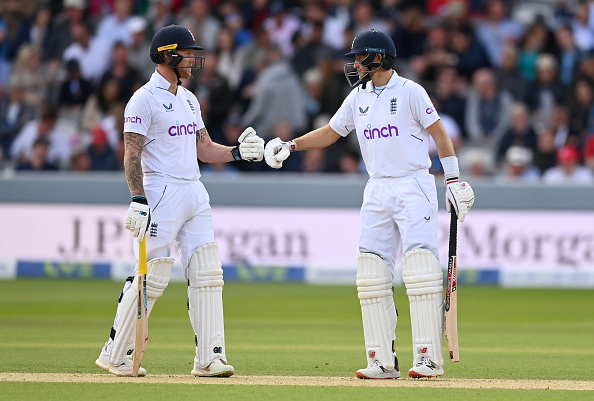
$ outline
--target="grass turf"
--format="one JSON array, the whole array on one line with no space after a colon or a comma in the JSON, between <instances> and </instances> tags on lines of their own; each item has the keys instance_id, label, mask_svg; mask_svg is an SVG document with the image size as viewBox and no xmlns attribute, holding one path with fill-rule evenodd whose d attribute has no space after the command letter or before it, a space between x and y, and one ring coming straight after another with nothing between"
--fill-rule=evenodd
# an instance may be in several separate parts
<instances>
[{"instance_id":1,"label":"grass turf","mask_svg":"<svg viewBox=\"0 0 594 401\"><path fill-rule=\"evenodd\" d=\"M445 363L446 377L463 378L577 380L594 380L591 365L594 354L594 293L586 290L516 290L491 287L462 287L459 294L460 364ZM354 286L315 286L284 284L248 284L226 283L224 293L227 356L239 375L353 376L354 372L366 364L359 304ZM120 283L105 281L0 280L0 372L101 373L93 363L109 333L121 287ZM194 350L193 335L187 314L185 284L172 282L151 315L148 351L143 365L151 374L190 375ZM271 398L276 399L307 399L316 394L327 400L343 394L378 397L395 389L331 388L327 397L321 391L306 387L285 388L280 397L282 387L236 386L217 386L217 393L240 399ZM84 399L85 391L115 391L119 388L134 389L136 384L112 384L0 383L0 394L11 394L11 399L46 398L55 393L55 399ZM396 345L402 372L412 365L412 345L408 304L404 288L396 288L395 298L399 313ZM547 399L545 390L486 390L455 389L456 399L465 393L471 400L478 393L482 399L537 399ZM150 385L155 394L137 399L150 399L164 389L171 393L179 392L181 399L187 391L199 393L204 386L184 385ZM399 389L398 395L413 394L430 396L437 390L449 393L452 389ZM553 391L555 398L581 396L576 392ZM30 398L17 398L17 394L29 394Z\"/></svg>"}]
</instances>

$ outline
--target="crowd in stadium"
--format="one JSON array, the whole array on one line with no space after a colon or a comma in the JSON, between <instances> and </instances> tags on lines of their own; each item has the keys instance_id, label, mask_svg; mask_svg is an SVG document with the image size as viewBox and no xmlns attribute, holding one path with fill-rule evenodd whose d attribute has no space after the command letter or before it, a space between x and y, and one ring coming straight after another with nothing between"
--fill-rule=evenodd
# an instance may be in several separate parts
<instances>
[{"instance_id":1,"label":"crowd in stadium","mask_svg":"<svg viewBox=\"0 0 594 401\"><path fill-rule=\"evenodd\" d=\"M149 57L149 43L156 29L174 23L190 28L207 61L203 72L183 84L197 95L208 131L215 142L234 146L244 127L252 125L265 141L277 137L286 141L327 123L351 89L343 73L344 57L356 34L373 28L390 34L397 48L396 72L425 86L457 150L463 177L487 177L501 182L594 183L594 1L408 0L292 0L1 0L0 5L0 168L7 170L33 170L106 171L123 169L123 110L131 95L149 79L155 68ZM365 173L354 134L325 149L295 153L279 171ZM263 163L239 163L201 166L202 171L233 175L241 171L273 171ZM435 174L441 173L435 146L429 148Z\"/></svg>"}]
</instances>

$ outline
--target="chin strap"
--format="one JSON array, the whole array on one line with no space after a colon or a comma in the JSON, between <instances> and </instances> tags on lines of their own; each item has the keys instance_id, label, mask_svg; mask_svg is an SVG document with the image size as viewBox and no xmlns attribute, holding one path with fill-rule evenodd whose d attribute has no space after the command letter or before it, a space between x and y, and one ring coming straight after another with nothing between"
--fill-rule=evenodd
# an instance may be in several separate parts
<instances>
[{"instance_id":1,"label":"chin strap","mask_svg":"<svg viewBox=\"0 0 594 401\"><path fill-rule=\"evenodd\" d=\"M180 75L177 69L178 68L173 68L177 78L178 79L177 84L179 86L183 85L182 84Z\"/></svg>"}]
</instances>

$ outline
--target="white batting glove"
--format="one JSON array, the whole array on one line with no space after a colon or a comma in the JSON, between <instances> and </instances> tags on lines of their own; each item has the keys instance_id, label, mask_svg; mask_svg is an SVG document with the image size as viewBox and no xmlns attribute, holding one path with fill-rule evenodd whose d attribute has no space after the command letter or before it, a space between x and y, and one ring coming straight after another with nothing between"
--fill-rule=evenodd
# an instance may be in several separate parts
<instances>
[{"instance_id":1,"label":"white batting glove","mask_svg":"<svg viewBox=\"0 0 594 401\"><path fill-rule=\"evenodd\" d=\"M467 182L460 183L457 177L453 177L446 180L446 208L449 214L451 211L451 205L453 205L455 211L459 221L463 222L468 212L473 205L475 198L473 190Z\"/></svg>"},{"instance_id":2,"label":"white batting glove","mask_svg":"<svg viewBox=\"0 0 594 401\"><path fill-rule=\"evenodd\" d=\"M132 201L127 212L126 221L126 229L132 231L134 239L135 237L140 244L144 237L150 222L150 209L146 197L142 196L133 196Z\"/></svg>"},{"instance_id":3,"label":"white batting glove","mask_svg":"<svg viewBox=\"0 0 594 401\"><path fill-rule=\"evenodd\" d=\"M289 157L291 151L296 151L296 146L295 141L284 142L279 138L275 138L267 143L265 150L265 160L268 165L273 168L277 169L282 167L283 161Z\"/></svg>"},{"instance_id":4,"label":"white batting glove","mask_svg":"<svg viewBox=\"0 0 594 401\"><path fill-rule=\"evenodd\" d=\"M232 155L236 161L242 160L251 161L262 161L264 154L264 140L257 135L255 130L251 127L247 127L243 132L238 139L239 145L232 150Z\"/></svg>"}]
</instances>

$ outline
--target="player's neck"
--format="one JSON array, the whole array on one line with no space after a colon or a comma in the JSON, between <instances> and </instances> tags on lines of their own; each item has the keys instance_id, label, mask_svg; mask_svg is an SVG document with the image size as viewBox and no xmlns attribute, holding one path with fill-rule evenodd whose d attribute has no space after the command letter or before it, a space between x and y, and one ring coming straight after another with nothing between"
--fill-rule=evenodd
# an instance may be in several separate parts
<instances>
[{"instance_id":1,"label":"player's neck","mask_svg":"<svg viewBox=\"0 0 594 401\"><path fill-rule=\"evenodd\" d=\"M175 95L176 95L177 91L177 84L178 80L177 76L172 68L167 68L165 65L161 64L157 66L157 70L170 84L168 91Z\"/></svg>"},{"instance_id":2,"label":"player's neck","mask_svg":"<svg viewBox=\"0 0 594 401\"><path fill-rule=\"evenodd\" d=\"M372 81L375 87L382 87L388 84L393 74L394 70L392 69L388 70L380 69L379 70L375 72L371 78Z\"/></svg>"}]
</instances>

